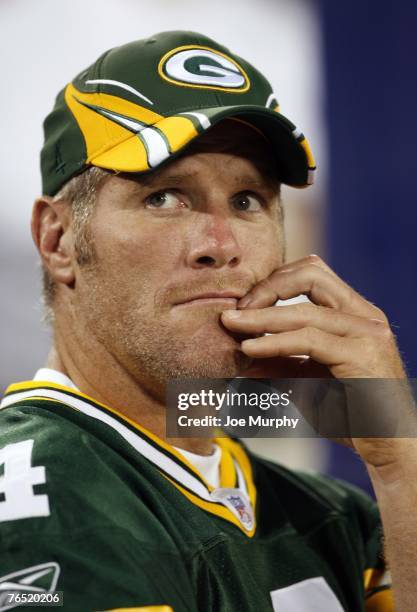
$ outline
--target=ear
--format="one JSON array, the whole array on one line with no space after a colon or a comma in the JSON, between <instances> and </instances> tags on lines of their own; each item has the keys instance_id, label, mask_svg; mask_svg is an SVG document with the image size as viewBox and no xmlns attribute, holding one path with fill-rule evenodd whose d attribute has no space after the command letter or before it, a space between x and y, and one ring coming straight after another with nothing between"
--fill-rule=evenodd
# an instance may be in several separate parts
<instances>
[{"instance_id":1,"label":"ear","mask_svg":"<svg viewBox=\"0 0 417 612\"><path fill-rule=\"evenodd\" d=\"M71 216L70 204L65 201L55 201L49 196L42 196L36 200L33 207L31 224L32 236L46 269L55 282L70 285L75 281Z\"/></svg>"}]
</instances>

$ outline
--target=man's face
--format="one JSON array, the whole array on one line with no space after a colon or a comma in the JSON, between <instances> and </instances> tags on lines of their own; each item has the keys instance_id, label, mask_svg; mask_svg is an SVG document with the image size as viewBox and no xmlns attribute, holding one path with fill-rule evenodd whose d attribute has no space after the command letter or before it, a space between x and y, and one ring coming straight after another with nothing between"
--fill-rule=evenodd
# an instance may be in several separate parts
<instances>
[{"instance_id":1,"label":"man's face","mask_svg":"<svg viewBox=\"0 0 417 612\"><path fill-rule=\"evenodd\" d=\"M74 306L77 319L132 376L152 386L172 377L233 377L248 365L247 358L239 350L239 339L226 330L220 322L220 313L227 309L235 309L238 299L283 263L283 236L279 204L279 184L274 176L267 142L253 129L241 123L229 120L220 124L196 141L186 154L145 178L111 175L104 182L99 191L90 229L95 254L92 263L77 269Z\"/></svg>"}]
</instances>

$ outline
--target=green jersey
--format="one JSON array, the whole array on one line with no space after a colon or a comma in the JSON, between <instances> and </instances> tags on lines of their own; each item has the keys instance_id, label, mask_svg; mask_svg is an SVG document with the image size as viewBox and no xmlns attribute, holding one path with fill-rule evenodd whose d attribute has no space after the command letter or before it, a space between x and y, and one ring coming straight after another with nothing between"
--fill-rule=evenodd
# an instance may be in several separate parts
<instances>
[{"instance_id":1,"label":"green jersey","mask_svg":"<svg viewBox=\"0 0 417 612\"><path fill-rule=\"evenodd\" d=\"M10 386L1 404L0 425L0 611L14 607L1 600L1 593L12 585L18 590L63 591L64 610L91 611L119 609L185 612L359 612L365 610L393 610L388 587L381 585L380 577L384 571L381 549L381 530L378 512L372 501L355 488L324 476L293 472L252 455L240 442L227 438L216 439L221 448L220 486L214 489L177 450L120 413L64 385L33 381Z\"/></svg>"}]
</instances>

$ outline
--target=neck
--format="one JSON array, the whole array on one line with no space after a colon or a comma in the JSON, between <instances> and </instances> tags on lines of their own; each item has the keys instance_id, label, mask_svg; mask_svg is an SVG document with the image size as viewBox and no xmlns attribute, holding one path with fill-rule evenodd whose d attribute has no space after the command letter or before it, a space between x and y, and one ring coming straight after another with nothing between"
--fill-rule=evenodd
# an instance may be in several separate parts
<instances>
[{"instance_id":1,"label":"neck","mask_svg":"<svg viewBox=\"0 0 417 612\"><path fill-rule=\"evenodd\" d=\"M161 439L174 446L201 455L211 455L213 447L213 438L185 438L167 437L166 432L166 410L165 405L155 393L150 392L144 384L133 375L98 342L91 338L78 338L76 334L73 336L64 331L68 326L61 327L56 321L54 331L54 344L48 356L46 367L59 371L69 377L81 392L114 409L136 422ZM95 359L90 359L93 354Z\"/></svg>"}]
</instances>

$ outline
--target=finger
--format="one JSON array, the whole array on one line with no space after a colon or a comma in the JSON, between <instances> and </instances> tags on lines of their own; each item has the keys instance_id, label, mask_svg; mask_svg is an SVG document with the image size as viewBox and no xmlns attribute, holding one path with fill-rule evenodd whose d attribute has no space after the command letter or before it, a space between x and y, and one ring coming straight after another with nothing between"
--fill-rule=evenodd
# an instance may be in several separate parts
<instances>
[{"instance_id":1,"label":"finger","mask_svg":"<svg viewBox=\"0 0 417 612\"><path fill-rule=\"evenodd\" d=\"M304 328L299 330L265 336L255 339L246 340L241 343L241 350L247 355L254 358L287 357L294 355L305 355L320 363L330 366L335 366L342 364L355 363L355 359L358 360L361 352L362 342L355 339L341 338L314 328Z\"/></svg>"},{"instance_id":2,"label":"finger","mask_svg":"<svg viewBox=\"0 0 417 612\"><path fill-rule=\"evenodd\" d=\"M257 283L251 291L241 298L238 304L239 308L247 306L254 295L255 295L254 291L259 285L262 289L265 285L265 289L271 288L270 285L270 278L277 272L282 273L295 271L307 265L314 265L335 276L337 275L335 273L319 256L312 254L294 261L289 262L282 265L267 278ZM270 305L276 302L278 298L272 291L271 294L271 300L267 305L265 302L265 306ZM271 302L276 296L275 302ZM248 306L252 308L252 305Z\"/></svg>"},{"instance_id":3,"label":"finger","mask_svg":"<svg viewBox=\"0 0 417 612\"><path fill-rule=\"evenodd\" d=\"M370 318L377 318L387 321L384 312L372 305L334 274L328 272L318 265L310 263L291 269L281 270L281 268L275 271L266 279L257 284L237 305L239 309L248 308L264 308L273 304L279 299L288 299L302 294L307 295L314 304L342 311L348 314Z\"/></svg>"},{"instance_id":4,"label":"finger","mask_svg":"<svg viewBox=\"0 0 417 612\"><path fill-rule=\"evenodd\" d=\"M260 358L253 359L247 369L239 373L239 376L250 378L268 378L272 379L301 378L326 378L330 376L328 367L309 358L303 357L289 356L291 357L282 357Z\"/></svg>"},{"instance_id":5,"label":"finger","mask_svg":"<svg viewBox=\"0 0 417 612\"><path fill-rule=\"evenodd\" d=\"M313 264L321 268L325 271L335 276L337 276L333 269L317 255L313 254L309 255L294 261L288 262L282 265L279 269L283 271L297 269L304 266L309 264Z\"/></svg>"},{"instance_id":6,"label":"finger","mask_svg":"<svg viewBox=\"0 0 417 612\"><path fill-rule=\"evenodd\" d=\"M265 359L256 359L252 360L248 368L240 372L239 376L247 378L294 378L301 377L304 373L303 367L307 359L293 356L291 357L277 357Z\"/></svg>"},{"instance_id":7,"label":"finger","mask_svg":"<svg viewBox=\"0 0 417 612\"><path fill-rule=\"evenodd\" d=\"M348 314L333 309L312 304L295 304L297 305L275 307L224 311L221 316L222 323L230 330L250 334L258 334L282 332L300 329L304 327L314 327L323 331L340 336L348 336L358 338L381 333L381 326L386 325L380 321Z\"/></svg>"}]
</instances>

